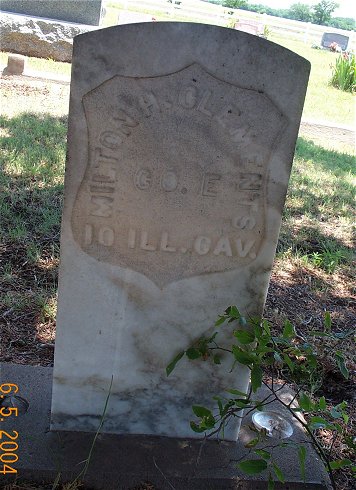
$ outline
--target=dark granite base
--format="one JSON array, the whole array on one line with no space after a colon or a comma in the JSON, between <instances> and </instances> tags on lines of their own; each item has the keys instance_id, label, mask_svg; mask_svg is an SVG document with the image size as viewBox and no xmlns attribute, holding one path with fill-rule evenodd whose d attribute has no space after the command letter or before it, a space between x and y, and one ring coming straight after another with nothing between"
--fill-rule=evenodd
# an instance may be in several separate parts
<instances>
[{"instance_id":1,"label":"dark granite base","mask_svg":"<svg viewBox=\"0 0 356 490\"><path fill-rule=\"evenodd\" d=\"M266 475L253 480L236 469L236 461L241 459L248 452L243 443L252 438L245 420L238 443L199 440L195 439L178 439L137 435L124 436L108 434L102 434L98 436L85 480L86 485L90 488L110 490L129 489L142 482L148 481L154 484L157 490L193 490L267 489ZM15 430L19 433L18 442L19 461L11 465L18 469L17 480L25 479L38 482L53 482L60 472L62 482L74 480L79 474L89 453L94 434L79 432L49 432L49 424L52 378L52 368L0 364L0 383L16 383L20 388L19 394L29 401L30 407L26 414L16 417L9 417L0 422L0 430L10 431ZM276 461L286 476L286 484L276 484L276 488L291 489L328 489L327 477L322 465L312 450L308 450L306 465L307 483L301 482L299 466L296 450L291 448L283 448L274 451ZM300 441L305 438L301 428L295 425L292 440ZM15 475L0 475L0 486L15 480Z\"/></svg>"}]
</instances>

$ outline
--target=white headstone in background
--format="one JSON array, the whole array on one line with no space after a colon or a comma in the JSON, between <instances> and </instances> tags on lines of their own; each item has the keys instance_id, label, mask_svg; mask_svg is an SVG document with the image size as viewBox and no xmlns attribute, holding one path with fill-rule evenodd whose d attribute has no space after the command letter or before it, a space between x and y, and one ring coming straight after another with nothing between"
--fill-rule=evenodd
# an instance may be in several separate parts
<instances>
[{"instance_id":1,"label":"white headstone in background","mask_svg":"<svg viewBox=\"0 0 356 490\"><path fill-rule=\"evenodd\" d=\"M215 320L229 305L236 304L244 315L261 315L266 295L309 72L309 63L292 52L265 40L234 30L205 25L178 23L147 23L110 28L76 37L74 47L64 212L62 230L60 281L52 408L52 429L96 431L100 420L112 377L113 383L103 430L108 432L165 435L175 437L198 437L189 427L192 404L213 406L212 396L231 388L247 391L249 377L245 366L229 374L229 365L214 366L209 362L183 360L168 379L164 369L177 353L202 336L213 333ZM239 426L237 421L226 428L225 439L236 440Z\"/></svg>"}]
</instances>

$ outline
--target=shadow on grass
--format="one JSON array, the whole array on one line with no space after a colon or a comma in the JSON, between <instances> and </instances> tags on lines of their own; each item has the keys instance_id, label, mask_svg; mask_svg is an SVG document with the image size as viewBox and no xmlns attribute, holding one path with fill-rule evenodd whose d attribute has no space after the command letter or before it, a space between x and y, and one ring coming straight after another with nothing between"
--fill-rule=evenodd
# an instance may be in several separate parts
<instances>
[{"instance_id":1,"label":"shadow on grass","mask_svg":"<svg viewBox=\"0 0 356 490\"><path fill-rule=\"evenodd\" d=\"M59 246L60 224L63 195L63 186L67 125L66 118L35 114L23 113L11 119L5 116L0 116L0 138L2 150L0 157L0 311L1 346L3 360L11 362L48 365L52 362L53 351L45 345L52 342L55 326L55 298L57 286L57 269L59 258Z\"/></svg>"},{"instance_id":2,"label":"shadow on grass","mask_svg":"<svg viewBox=\"0 0 356 490\"><path fill-rule=\"evenodd\" d=\"M320 165L326 170L333 172L336 176L344 176L350 173L355 173L355 157L347 153L338 152L334 150L330 150L318 145L313 142L302 137L299 137L296 145L295 156L304 160L312 160L314 164Z\"/></svg>"},{"instance_id":3,"label":"shadow on grass","mask_svg":"<svg viewBox=\"0 0 356 490\"><path fill-rule=\"evenodd\" d=\"M280 252L289 250L298 251L302 254L325 253L336 253L341 250L341 254L345 259L349 257L352 251L350 244L351 217L353 213L354 205L355 188L352 181L352 175L355 171L355 160L353 156L320 147L312 142L299 138L297 144L294 163L284 213L278 251Z\"/></svg>"},{"instance_id":4,"label":"shadow on grass","mask_svg":"<svg viewBox=\"0 0 356 490\"><path fill-rule=\"evenodd\" d=\"M66 118L26 113L10 119L5 116L0 117L2 152L0 158L0 212L1 216L0 231L1 242L0 249L1 258L0 267L0 317L2 333L1 340L5 360L33 364L50 364L53 352L41 351L38 344L44 342L46 332L54 331L55 319L48 311L48 305L54 299L57 286L57 266L59 258L59 236L62 201L67 124ZM317 171L327 171L338 177L340 194L345 196L348 208L350 200L350 186L346 180L353 168L353 160L351 156L328 150L300 138L296 149L296 159L306 163L311 161ZM330 236L314 226L302 226L295 236L293 226L287 224L283 226L282 239L278 248L299 247L305 253L319 252L325 250L325 243L333 252L345 247L340 240ZM315 186L305 190L306 180L296 179L292 193L308 201L308 211L318 220L319 204ZM295 206L288 211L291 216L303 214L306 208ZM295 292L285 289L283 294L287 300ZM335 209L337 202L330 200L330 209ZM338 298L336 293L330 297L337 303ZM298 188L302 181L304 188Z\"/></svg>"},{"instance_id":5,"label":"shadow on grass","mask_svg":"<svg viewBox=\"0 0 356 490\"><path fill-rule=\"evenodd\" d=\"M25 113L10 119L5 116L0 116L1 140L2 153L0 157L1 177L0 183L1 187L0 205L1 219L1 235L12 240L24 239L27 243L33 239L41 241L49 236L58 234L62 199L67 127L66 118Z\"/></svg>"},{"instance_id":6,"label":"shadow on grass","mask_svg":"<svg viewBox=\"0 0 356 490\"><path fill-rule=\"evenodd\" d=\"M284 224L282 227L277 247L277 253L282 253L290 250L297 253L299 255L321 254L340 255L341 262L351 261L354 249L351 245L346 245L342 240L322 231L314 226L302 226L298 228L297 233L294 232L294 227Z\"/></svg>"}]
</instances>

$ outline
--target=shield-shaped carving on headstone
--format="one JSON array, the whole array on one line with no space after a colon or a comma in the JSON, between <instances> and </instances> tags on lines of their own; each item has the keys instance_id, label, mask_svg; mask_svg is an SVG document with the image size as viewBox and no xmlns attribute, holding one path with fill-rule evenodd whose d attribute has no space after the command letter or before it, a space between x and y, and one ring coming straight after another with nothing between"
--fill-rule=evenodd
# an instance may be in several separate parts
<instances>
[{"instance_id":1,"label":"shield-shaped carving on headstone","mask_svg":"<svg viewBox=\"0 0 356 490\"><path fill-rule=\"evenodd\" d=\"M89 144L87 168L77 195L72 216L72 229L75 240L86 253L98 260L143 274L160 287L177 280L203 274L222 272L246 265L255 259L262 245L265 232L265 189L271 152L285 125L285 118L265 93L245 87L240 87L215 77L195 63L177 72L155 77L135 78L116 76L106 81L83 97Z\"/></svg>"}]
</instances>

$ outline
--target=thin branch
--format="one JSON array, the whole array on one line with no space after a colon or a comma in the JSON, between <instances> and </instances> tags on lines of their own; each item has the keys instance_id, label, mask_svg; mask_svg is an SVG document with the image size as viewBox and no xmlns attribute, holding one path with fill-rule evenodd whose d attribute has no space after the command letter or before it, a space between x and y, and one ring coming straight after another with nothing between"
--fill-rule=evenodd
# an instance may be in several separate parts
<instances>
[{"instance_id":1,"label":"thin branch","mask_svg":"<svg viewBox=\"0 0 356 490\"><path fill-rule=\"evenodd\" d=\"M170 482L159 467L156 462L155 458L153 456L153 461L155 466L161 474L165 480L171 488L172 490L176 490L175 488Z\"/></svg>"},{"instance_id":2,"label":"thin branch","mask_svg":"<svg viewBox=\"0 0 356 490\"><path fill-rule=\"evenodd\" d=\"M333 489L336 490L336 485L332 469L330 465L330 462L324 450L317 440L307 423L303 422L295 413L288 404L287 404L281 399L277 396L278 402L287 409L290 413L303 427L307 432L311 438L316 449L319 455L326 465L327 467L331 482ZM276 396L276 394L272 388L268 384L263 381L263 384L269 388Z\"/></svg>"},{"instance_id":3,"label":"thin branch","mask_svg":"<svg viewBox=\"0 0 356 490\"><path fill-rule=\"evenodd\" d=\"M298 396L300 392L302 389L302 387L300 387L295 394L292 399L289 403L288 406L291 407L291 406L294 402Z\"/></svg>"}]
</instances>

